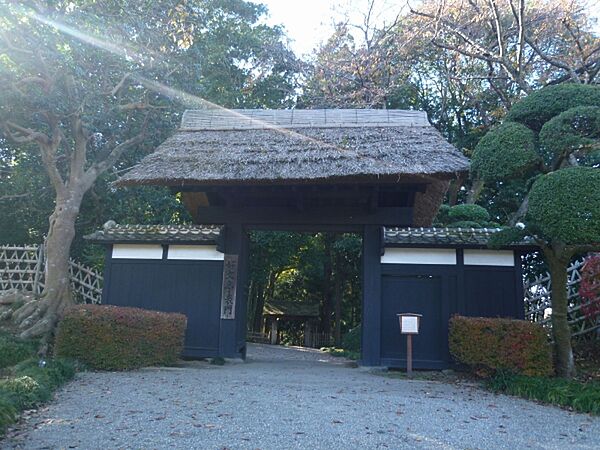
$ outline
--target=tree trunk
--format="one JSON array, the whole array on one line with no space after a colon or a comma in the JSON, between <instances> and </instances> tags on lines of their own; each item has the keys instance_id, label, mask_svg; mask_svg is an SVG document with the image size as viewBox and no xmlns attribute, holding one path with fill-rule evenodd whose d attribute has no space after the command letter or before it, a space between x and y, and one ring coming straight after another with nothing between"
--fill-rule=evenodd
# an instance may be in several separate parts
<instances>
[{"instance_id":1,"label":"tree trunk","mask_svg":"<svg viewBox=\"0 0 600 450\"><path fill-rule=\"evenodd\" d=\"M547 249L544 253L550 269L552 288L551 298L552 310L552 330L554 341L554 345L555 367L557 375L561 377L570 378L575 375L575 368L571 342L571 331L568 322L567 311L568 307L567 284L567 271L569 259L562 258L557 256L554 251Z\"/></svg>"},{"instance_id":2,"label":"tree trunk","mask_svg":"<svg viewBox=\"0 0 600 450\"><path fill-rule=\"evenodd\" d=\"M341 345L341 334L342 312L342 307L343 279L341 269L341 259L339 253L336 256L336 266L334 282L334 303L335 325L334 333L335 345L340 348Z\"/></svg>"},{"instance_id":3,"label":"tree trunk","mask_svg":"<svg viewBox=\"0 0 600 450\"><path fill-rule=\"evenodd\" d=\"M50 217L50 225L46 243L47 264L44 289L39 299L30 301L15 311L13 318L21 330L20 337L25 338L42 338L42 348L46 345L63 313L66 308L73 303L70 280L69 266L70 248L75 235L75 221L78 214L81 201L81 197L72 195L65 199L58 199L53 213Z\"/></svg>"},{"instance_id":4,"label":"tree trunk","mask_svg":"<svg viewBox=\"0 0 600 450\"><path fill-rule=\"evenodd\" d=\"M263 320L264 300L264 287L261 283L255 286L255 296L253 318L253 326L252 328L254 332L258 332L262 331Z\"/></svg>"},{"instance_id":5,"label":"tree trunk","mask_svg":"<svg viewBox=\"0 0 600 450\"><path fill-rule=\"evenodd\" d=\"M517 211L514 215L510 218L509 223L510 226L515 226L518 222L521 219L525 216L528 210L529 206L529 194L527 194L523 200Z\"/></svg>"},{"instance_id":6,"label":"tree trunk","mask_svg":"<svg viewBox=\"0 0 600 450\"><path fill-rule=\"evenodd\" d=\"M324 267L323 302L321 310L321 321L322 331L325 333L331 333L332 299L332 255L333 235L330 233L324 233Z\"/></svg>"},{"instance_id":7,"label":"tree trunk","mask_svg":"<svg viewBox=\"0 0 600 450\"><path fill-rule=\"evenodd\" d=\"M478 179L474 179L471 188L468 192L466 202L468 204L475 204L477 201L481 193L484 188L485 184L482 180Z\"/></svg>"},{"instance_id":8,"label":"tree trunk","mask_svg":"<svg viewBox=\"0 0 600 450\"><path fill-rule=\"evenodd\" d=\"M455 206L458 202L458 195L461 188L463 184L463 179L461 175L455 180L451 181L448 190L448 204L451 206Z\"/></svg>"}]
</instances>

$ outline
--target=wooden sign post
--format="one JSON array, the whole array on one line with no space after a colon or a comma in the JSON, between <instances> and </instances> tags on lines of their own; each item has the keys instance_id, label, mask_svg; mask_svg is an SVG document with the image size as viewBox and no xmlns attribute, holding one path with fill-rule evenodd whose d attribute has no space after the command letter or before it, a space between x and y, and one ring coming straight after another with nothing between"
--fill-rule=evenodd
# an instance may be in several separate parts
<instances>
[{"instance_id":1,"label":"wooden sign post","mask_svg":"<svg viewBox=\"0 0 600 450\"><path fill-rule=\"evenodd\" d=\"M419 333L421 315L412 313L402 313L397 315L399 319L400 330L401 334L407 335L407 350L406 354L407 362L407 375L412 377L412 336Z\"/></svg>"}]
</instances>

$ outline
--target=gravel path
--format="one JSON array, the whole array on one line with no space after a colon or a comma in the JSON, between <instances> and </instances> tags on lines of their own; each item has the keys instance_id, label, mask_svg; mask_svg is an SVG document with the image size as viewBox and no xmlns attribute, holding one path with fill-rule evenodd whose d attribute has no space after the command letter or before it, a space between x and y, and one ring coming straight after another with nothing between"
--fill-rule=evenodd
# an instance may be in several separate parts
<instances>
[{"instance_id":1,"label":"gravel path","mask_svg":"<svg viewBox=\"0 0 600 450\"><path fill-rule=\"evenodd\" d=\"M254 345L249 349L249 362L214 366L203 363L191 363L182 368L148 369L127 373L83 373L59 392L55 401L26 420L0 444L1 448L161 449L165 448L240 449L281 449L428 448L535 449L600 448L600 419L505 396L496 396L471 386L394 379L345 366L343 360L332 358L319 352Z\"/></svg>"}]
</instances>

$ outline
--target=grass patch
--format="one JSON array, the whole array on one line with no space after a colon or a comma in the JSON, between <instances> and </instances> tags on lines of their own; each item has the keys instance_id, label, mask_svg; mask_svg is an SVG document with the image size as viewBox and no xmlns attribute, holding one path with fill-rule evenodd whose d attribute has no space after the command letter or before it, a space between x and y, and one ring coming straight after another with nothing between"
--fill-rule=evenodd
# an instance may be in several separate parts
<instances>
[{"instance_id":1,"label":"grass patch","mask_svg":"<svg viewBox=\"0 0 600 450\"><path fill-rule=\"evenodd\" d=\"M37 359L28 359L9 369L11 374L0 381L0 435L4 433L6 427L16 421L19 413L23 410L33 408L51 399L53 392L60 386L73 378L78 367L73 361L59 359L50 361L41 368Z\"/></svg>"},{"instance_id":2,"label":"grass patch","mask_svg":"<svg viewBox=\"0 0 600 450\"><path fill-rule=\"evenodd\" d=\"M8 426L17 420L21 411L33 408L51 399L54 390L72 378L78 368L74 362L67 360L56 359L40 365L38 358L36 358L37 342L20 340L7 334L2 334L0 338L0 361L2 372L0 379L0 435L2 435Z\"/></svg>"},{"instance_id":3,"label":"grass patch","mask_svg":"<svg viewBox=\"0 0 600 450\"><path fill-rule=\"evenodd\" d=\"M571 409L580 412L600 415L600 383L596 381L584 382L559 378L539 377L530 377L502 372L499 372L487 382L487 387L495 392L513 395Z\"/></svg>"},{"instance_id":4,"label":"grass patch","mask_svg":"<svg viewBox=\"0 0 600 450\"><path fill-rule=\"evenodd\" d=\"M38 342L34 340L22 340L14 337L8 334L0 334L0 369L8 368L26 359L35 357L37 352Z\"/></svg>"},{"instance_id":5,"label":"grass patch","mask_svg":"<svg viewBox=\"0 0 600 450\"><path fill-rule=\"evenodd\" d=\"M320 350L328 353L333 356L338 357L344 357L348 359L355 360L355 361L360 359L360 352L348 350L342 348L330 347L324 347Z\"/></svg>"}]
</instances>

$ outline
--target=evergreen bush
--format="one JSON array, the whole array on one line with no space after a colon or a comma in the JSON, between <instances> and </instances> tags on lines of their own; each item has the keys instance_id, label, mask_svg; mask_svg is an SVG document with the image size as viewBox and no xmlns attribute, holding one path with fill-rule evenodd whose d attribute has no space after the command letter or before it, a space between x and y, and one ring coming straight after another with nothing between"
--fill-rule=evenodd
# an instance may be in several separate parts
<instances>
[{"instance_id":1,"label":"evergreen bush","mask_svg":"<svg viewBox=\"0 0 600 450\"><path fill-rule=\"evenodd\" d=\"M471 222L479 224L490 221L490 214L486 209L478 205L472 204L460 204L451 207L448 212L448 218L450 222Z\"/></svg>"},{"instance_id":2,"label":"evergreen bush","mask_svg":"<svg viewBox=\"0 0 600 450\"><path fill-rule=\"evenodd\" d=\"M344 336L342 340L342 345L344 350L352 352L361 352L361 324L352 329L347 332Z\"/></svg>"}]
</instances>

